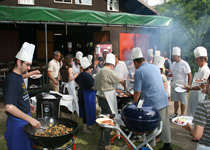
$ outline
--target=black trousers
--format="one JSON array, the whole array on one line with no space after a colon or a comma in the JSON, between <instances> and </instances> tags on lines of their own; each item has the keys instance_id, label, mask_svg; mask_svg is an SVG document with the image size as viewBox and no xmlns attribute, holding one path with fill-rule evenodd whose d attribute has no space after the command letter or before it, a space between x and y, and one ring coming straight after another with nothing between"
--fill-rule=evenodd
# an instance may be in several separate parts
<instances>
[{"instance_id":1,"label":"black trousers","mask_svg":"<svg viewBox=\"0 0 210 150\"><path fill-rule=\"evenodd\" d=\"M103 144L104 141L104 146L108 146L110 141L110 135L111 129L107 128L101 128L101 134L100 143L99 143L100 145ZM99 105L101 108L102 114L112 114L111 110L108 103L106 99L100 98L98 98Z\"/></svg>"}]
</instances>

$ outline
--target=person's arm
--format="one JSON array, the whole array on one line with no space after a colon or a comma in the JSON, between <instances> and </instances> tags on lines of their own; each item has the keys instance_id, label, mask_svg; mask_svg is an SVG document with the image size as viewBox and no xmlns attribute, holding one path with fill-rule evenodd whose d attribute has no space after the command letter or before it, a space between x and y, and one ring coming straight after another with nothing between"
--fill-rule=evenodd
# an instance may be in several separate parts
<instances>
[{"instance_id":1,"label":"person's arm","mask_svg":"<svg viewBox=\"0 0 210 150\"><path fill-rule=\"evenodd\" d=\"M30 123L33 127L39 129L37 128L41 128L41 125L39 121L26 114L19 109L14 105L10 104L6 104L5 107L5 109L6 111L14 116L24 120Z\"/></svg>"},{"instance_id":2,"label":"person's arm","mask_svg":"<svg viewBox=\"0 0 210 150\"><path fill-rule=\"evenodd\" d=\"M188 124L184 126L185 129L190 132L194 139L196 140L200 140L201 139L203 135L204 127L199 125L195 125L194 129L190 123L186 123Z\"/></svg>"},{"instance_id":3,"label":"person's arm","mask_svg":"<svg viewBox=\"0 0 210 150\"><path fill-rule=\"evenodd\" d=\"M134 91L134 103L138 103L141 93L141 91Z\"/></svg>"},{"instance_id":4,"label":"person's arm","mask_svg":"<svg viewBox=\"0 0 210 150\"><path fill-rule=\"evenodd\" d=\"M31 71L25 74L22 74L23 79L25 79L33 75L41 74L40 73L40 71L38 70L33 70L35 71Z\"/></svg>"},{"instance_id":5,"label":"person's arm","mask_svg":"<svg viewBox=\"0 0 210 150\"><path fill-rule=\"evenodd\" d=\"M68 70L69 76L69 80L70 82L75 79L76 79L79 74L76 72L77 73L73 74L72 68L69 68Z\"/></svg>"},{"instance_id":6,"label":"person's arm","mask_svg":"<svg viewBox=\"0 0 210 150\"><path fill-rule=\"evenodd\" d=\"M58 81L54 79L54 78L51 73L52 72L48 70L48 77L52 80L55 85L58 85Z\"/></svg>"},{"instance_id":7,"label":"person's arm","mask_svg":"<svg viewBox=\"0 0 210 150\"><path fill-rule=\"evenodd\" d=\"M191 72L187 74L188 76L188 85L191 85L192 80L192 76Z\"/></svg>"},{"instance_id":8,"label":"person's arm","mask_svg":"<svg viewBox=\"0 0 210 150\"><path fill-rule=\"evenodd\" d=\"M165 82L163 82L166 93L167 91L167 83Z\"/></svg>"}]
</instances>

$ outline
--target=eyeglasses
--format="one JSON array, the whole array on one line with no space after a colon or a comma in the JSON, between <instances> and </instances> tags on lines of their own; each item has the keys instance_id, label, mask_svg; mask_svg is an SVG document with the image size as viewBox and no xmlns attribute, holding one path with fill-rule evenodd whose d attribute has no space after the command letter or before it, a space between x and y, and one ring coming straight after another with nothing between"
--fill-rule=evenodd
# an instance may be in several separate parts
<instances>
[{"instance_id":1,"label":"eyeglasses","mask_svg":"<svg viewBox=\"0 0 210 150\"><path fill-rule=\"evenodd\" d=\"M31 66L32 65L25 62L22 62L28 67L29 67Z\"/></svg>"}]
</instances>

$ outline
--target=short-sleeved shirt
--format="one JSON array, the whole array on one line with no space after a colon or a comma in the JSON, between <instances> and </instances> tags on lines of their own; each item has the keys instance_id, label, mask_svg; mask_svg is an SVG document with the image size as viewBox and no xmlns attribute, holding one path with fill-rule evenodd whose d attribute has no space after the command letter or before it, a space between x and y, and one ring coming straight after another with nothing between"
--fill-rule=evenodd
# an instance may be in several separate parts
<instances>
[{"instance_id":1,"label":"short-sleeved shirt","mask_svg":"<svg viewBox=\"0 0 210 150\"><path fill-rule=\"evenodd\" d=\"M53 59L49 62L48 67L48 71L51 71L51 73L53 77L54 78L58 78L58 76L60 68L60 63L54 59Z\"/></svg>"},{"instance_id":2,"label":"short-sleeved shirt","mask_svg":"<svg viewBox=\"0 0 210 150\"><path fill-rule=\"evenodd\" d=\"M172 79L174 82L181 81L185 81L183 82L187 83L187 76L188 78L187 74L191 73L191 70L189 65L186 61L182 60L179 62L173 62L171 66L172 75L173 75Z\"/></svg>"},{"instance_id":3,"label":"short-sleeved shirt","mask_svg":"<svg viewBox=\"0 0 210 150\"><path fill-rule=\"evenodd\" d=\"M126 65L125 62L121 61L119 61L114 69L114 71L118 76L124 80L126 80L126 78L128 75L128 70ZM115 88L118 89L124 90L124 88L120 83L116 83L118 84L115 84Z\"/></svg>"},{"instance_id":4,"label":"short-sleeved shirt","mask_svg":"<svg viewBox=\"0 0 210 150\"><path fill-rule=\"evenodd\" d=\"M205 100L203 101L197 105L196 110L193 121L194 124L197 125L204 127L203 135L201 141L200 139L199 144L205 145L206 146L210 146L210 100Z\"/></svg>"},{"instance_id":5,"label":"short-sleeved shirt","mask_svg":"<svg viewBox=\"0 0 210 150\"><path fill-rule=\"evenodd\" d=\"M99 90L102 96L104 91L108 91L115 90L114 85L114 84L119 83L122 79L112 70L106 67L103 67L96 75L94 83L94 86L95 90Z\"/></svg>"},{"instance_id":6,"label":"short-sleeved shirt","mask_svg":"<svg viewBox=\"0 0 210 150\"><path fill-rule=\"evenodd\" d=\"M158 109L158 110L165 107L169 105L168 98L164 88L160 71L160 69L156 66L152 64L149 64L146 62L140 66L136 71L134 78L134 91L138 91L137 92L141 91L141 96L144 100L144 105L149 105Z\"/></svg>"},{"instance_id":7,"label":"short-sleeved shirt","mask_svg":"<svg viewBox=\"0 0 210 150\"><path fill-rule=\"evenodd\" d=\"M79 74L77 78L75 80L76 82L79 86L79 92L78 90L79 97L83 95L82 92L83 89L92 89L90 88L94 87L94 80L92 76L88 73L84 71L83 72Z\"/></svg>"},{"instance_id":8,"label":"short-sleeved shirt","mask_svg":"<svg viewBox=\"0 0 210 150\"><path fill-rule=\"evenodd\" d=\"M28 92L25 86L25 84L21 75L17 74L12 71L12 72L9 73L5 79L3 89L4 104L6 105L8 104L12 104L16 106L19 109L25 113L29 113L30 111L30 100Z\"/></svg>"}]
</instances>

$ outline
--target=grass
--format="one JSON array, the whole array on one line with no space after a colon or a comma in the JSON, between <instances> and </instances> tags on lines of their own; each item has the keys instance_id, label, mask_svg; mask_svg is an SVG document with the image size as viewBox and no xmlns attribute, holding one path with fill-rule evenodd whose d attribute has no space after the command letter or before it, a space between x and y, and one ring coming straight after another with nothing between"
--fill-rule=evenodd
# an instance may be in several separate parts
<instances>
[{"instance_id":1,"label":"grass","mask_svg":"<svg viewBox=\"0 0 210 150\"><path fill-rule=\"evenodd\" d=\"M73 120L77 122L79 126L78 125L78 129L75 134L75 141L76 149L79 150L100 150L100 149L98 145L100 136L100 128L96 123L90 130L94 133L90 134L84 134L82 131L82 119L77 117L75 114L73 117ZM1 118L0 127L0 150L5 150L7 149L6 144L6 142L4 138L4 133L6 129L6 118L2 119ZM126 144L121 137L121 139L117 139L116 137L115 142L115 144L111 146L113 150L118 150L123 146ZM158 150L159 148L163 146L163 144L162 143L158 143L156 147L154 147L154 150ZM173 145L172 144L173 150L183 150L183 149L177 146ZM112 130L111 137L113 137L115 132L113 131ZM66 114L62 113L62 117L66 117ZM129 148L126 148L126 150L129 150ZM136 145L138 145L137 143Z\"/></svg>"}]
</instances>

